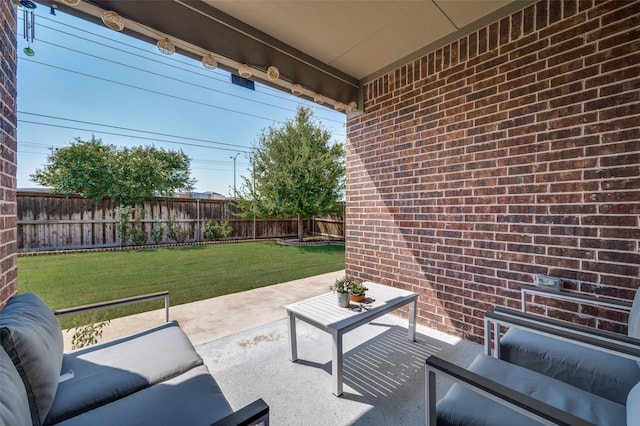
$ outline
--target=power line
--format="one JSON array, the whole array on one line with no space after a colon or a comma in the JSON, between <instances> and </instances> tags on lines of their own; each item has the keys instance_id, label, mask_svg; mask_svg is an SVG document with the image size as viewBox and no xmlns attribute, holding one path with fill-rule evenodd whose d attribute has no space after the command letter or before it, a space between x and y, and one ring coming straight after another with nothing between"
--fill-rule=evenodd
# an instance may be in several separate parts
<instances>
[{"instance_id":1,"label":"power line","mask_svg":"<svg viewBox=\"0 0 640 426\"><path fill-rule=\"evenodd\" d=\"M113 44L108 44L104 43L59 29L39 24L39 26L50 30L56 32L73 37L75 40L79 39L113 50L128 54L137 58L148 60L164 66L173 66L163 62L151 57L141 56L138 48L128 43L77 27L66 23L62 24L45 16L35 15L42 19L47 20L58 25L64 25L65 28L71 28L77 30L83 34L90 34L102 39L137 50L136 52L132 52L114 47ZM199 70L203 69L190 63L179 60L172 56L170 57L156 53L151 53L147 51L142 52L152 55L156 57L162 57L164 61L170 61ZM177 66L172 67L206 78L222 82L226 84L232 84L228 80L221 77L217 78L214 73L206 74L185 69Z\"/></svg>"},{"instance_id":2,"label":"power line","mask_svg":"<svg viewBox=\"0 0 640 426\"><path fill-rule=\"evenodd\" d=\"M232 163L231 161L213 160L192 159L192 163L205 164L222 164L226 165ZM238 165L241 165L246 167L250 165L250 163L240 162L238 162Z\"/></svg>"},{"instance_id":3,"label":"power line","mask_svg":"<svg viewBox=\"0 0 640 426\"><path fill-rule=\"evenodd\" d=\"M20 60L34 63L40 65L64 71L107 82L155 94L200 105L212 108L260 119L269 121L273 123L279 121L274 119L244 112L239 111L202 102L150 89L144 88L126 83L124 83L109 79L57 66L21 57Z\"/></svg>"},{"instance_id":4,"label":"power line","mask_svg":"<svg viewBox=\"0 0 640 426\"><path fill-rule=\"evenodd\" d=\"M296 112L296 110L268 103L245 97L191 82L166 76L167 75L151 71L120 62L108 59L74 49L73 49L53 43L42 40L40 42L53 46L76 53L91 57L102 61L107 62L128 68L129 69L138 71L170 80L174 82L178 82L195 87L213 92L222 94L255 103L292 112ZM181 68L181 71L189 72L189 71ZM337 120L325 119L331 121L338 122ZM195 74L204 77L202 74L194 73Z\"/></svg>"},{"instance_id":5,"label":"power line","mask_svg":"<svg viewBox=\"0 0 640 426\"><path fill-rule=\"evenodd\" d=\"M28 151L24 150L20 150L19 153L20 154L28 154L41 155L44 153L40 152Z\"/></svg>"},{"instance_id":6,"label":"power line","mask_svg":"<svg viewBox=\"0 0 640 426\"><path fill-rule=\"evenodd\" d=\"M43 114L33 113L22 111L18 111L18 114L29 115L46 118L64 121L69 121L77 123L110 128L115 129L138 132L147 134L181 139L214 144L241 148L246 150L247 146L203 139L181 136L144 130L140 130L131 128L110 125L93 122L84 121L61 117L59 117Z\"/></svg>"},{"instance_id":7,"label":"power line","mask_svg":"<svg viewBox=\"0 0 640 426\"><path fill-rule=\"evenodd\" d=\"M277 120L257 115L230 109L182 97L165 93L150 89L146 89L141 87L126 83L118 82L117 81L69 69L49 64L44 63L30 59L20 57L21 61L25 61L56 69L91 78L139 90L188 102L233 113L240 114L255 118L273 122Z\"/></svg>"},{"instance_id":8,"label":"power line","mask_svg":"<svg viewBox=\"0 0 640 426\"><path fill-rule=\"evenodd\" d=\"M24 114L78 123L90 126L97 126L164 137L181 139L240 148L230 149L176 141L105 131L96 131L100 133L156 142L165 142L171 144L227 151L240 151L247 152L248 147L234 144L180 136L90 122L27 112L19 112ZM158 54L155 56L162 57L164 61L172 61L182 66L169 64L142 55L139 53L152 54L131 45L80 29L84 34L89 33L101 38L139 50L134 53L65 32L54 28L46 27L52 31L54 31L122 52L127 55L134 55L138 58L173 68L182 72L194 74L200 77L231 84L228 80L214 77L220 72L213 73L206 71L207 75L187 69L185 67L201 70L198 66ZM236 113L273 122L279 121L256 115L180 97L109 79L27 59L19 59L67 72L108 82L114 84L164 96L180 100L184 100L201 105ZM44 41L42 42L60 49L65 49L75 54L81 54L106 61L126 68L145 72L154 75L164 77L164 75L138 68L125 63L106 59L62 46L50 42ZM254 102L286 110L287 108L280 107L248 98L227 93L221 90L212 89L187 82L177 77L176 81L238 98L248 102ZM95 132L87 128L59 125L36 121L18 120L22 123L61 128L90 132ZM259 92L266 96L272 96L289 102L302 103L295 100L262 92ZM281 92L268 86L259 86L265 90L280 93ZM321 117L322 120L345 124L343 122ZM25 154L44 155L31 151L20 151ZM21 144L28 144L28 142L21 141Z\"/></svg>"},{"instance_id":9,"label":"power line","mask_svg":"<svg viewBox=\"0 0 640 426\"><path fill-rule=\"evenodd\" d=\"M232 172L232 170L226 169L217 169L198 167L190 167L191 170L203 170L208 171L227 172Z\"/></svg>"},{"instance_id":10,"label":"power line","mask_svg":"<svg viewBox=\"0 0 640 426\"><path fill-rule=\"evenodd\" d=\"M203 78L214 80L229 85L233 85L228 78L224 78L213 75L209 75L166 63L158 60L152 57L141 56L138 52L132 52L103 43L58 29L44 25L40 26L59 33L71 36L75 39L79 39L130 55L140 59L147 60L165 66L167 66L193 74ZM259 86L272 93L259 92L265 95L296 104L302 104L297 100L290 97L280 96L281 91L267 86ZM158 57L201 71L201 67L194 65L194 64L178 60L173 57L166 57L159 54L152 55ZM136 47L129 44L69 25L65 26L109 40L128 47L134 48ZM78 52L76 50L45 41L41 39L39 41L67 50ZM341 121L320 117L324 120L341 123ZM57 22L42 16L42 18L58 24ZM242 98L253 102L254 100L247 98ZM90 56L94 56L83 52L79 52ZM315 111L320 109L314 107Z\"/></svg>"},{"instance_id":11,"label":"power line","mask_svg":"<svg viewBox=\"0 0 640 426\"><path fill-rule=\"evenodd\" d=\"M17 142L20 147L25 146L41 147L47 149L59 147L63 147L60 145L56 145L27 141L21 139ZM217 160L192 159L191 161L192 163L211 164L231 164L231 161ZM19 153L26 153L42 155L42 154L46 154L46 151L35 152L33 151L28 151L20 149ZM247 162L242 162L238 161L238 165L247 166L251 164Z\"/></svg>"},{"instance_id":12,"label":"power line","mask_svg":"<svg viewBox=\"0 0 640 426\"><path fill-rule=\"evenodd\" d=\"M227 165L232 163L229 161L213 160L209 160L195 159L191 158L191 164L204 164ZM27 145L32 146L42 146L46 148L50 148L53 146L25 141L21 140L17 142L21 146ZM20 149L19 154L31 154L41 156L47 154L47 151L42 151L38 152ZM191 167L191 169L198 170L218 171L231 172L231 169L216 169L205 167ZM248 167L251 163L238 162L238 166Z\"/></svg>"},{"instance_id":13,"label":"power line","mask_svg":"<svg viewBox=\"0 0 640 426\"><path fill-rule=\"evenodd\" d=\"M237 148L233 149L227 148L214 147L209 145L204 145L160 139L141 136L130 135L119 133L104 131L97 131L90 129L59 125L48 123L44 123L19 119L18 122L39 125L47 126L66 129L84 131L95 133L112 135L130 138L148 140L158 142L162 142L180 145L220 150L238 152L236 151L249 152L246 150L241 150Z\"/></svg>"},{"instance_id":14,"label":"power line","mask_svg":"<svg viewBox=\"0 0 640 426\"><path fill-rule=\"evenodd\" d=\"M59 33L71 36L75 39L79 39L130 55L157 63L163 65L168 66L206 78L222 82L226 84L233 84L226 79L218 78L198 72L191 71L181 67L173 66L149 57L140 56L139 52L134 53L100 42L45 25L40 26ZM118 40L95 33L67 24L62 24L45 16L37 15L39 18L80 31L84 34L90 34L113 42L128 47L136 49L136 47ZM164 77L163 75L154 73L125 64L105 59L100 57L42 40L42 42L67 50L124 66ZM289 111L296 111L291 109L243 97L217 90L207 89L243 99L248 101L267 105ZM266 96L270 96L300 105L301 104L298 100L263 92L260 92ZM200 68L190 63L178 60L174 58L163 58L183 65L200 70ZM345 124L341 121L323 117L318 117L323 120L343 124ZM278 90L264 85L267 90L278 93L282 93ZM183 80L177 80L186 84L192 84ZM319 108L312 106L313 110L319 110Z\"/></svg>"}]
</instances>

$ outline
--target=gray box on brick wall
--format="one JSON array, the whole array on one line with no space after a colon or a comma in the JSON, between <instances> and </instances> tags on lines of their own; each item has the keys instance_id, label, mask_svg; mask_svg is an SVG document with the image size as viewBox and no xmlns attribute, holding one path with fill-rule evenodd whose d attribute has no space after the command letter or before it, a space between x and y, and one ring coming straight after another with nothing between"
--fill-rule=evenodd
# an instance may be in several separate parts
<instances>
[{"instance_id":1,"label":"gray box on brick wall","mask_svg":"<svg viewBox=\"0 0 640 426\"><path fill-rule=\"evenodd\" d=\"M536 286L543 288L558 290L562 289L563 283L562 279L560 278L548 276L549 275L537 274L535 282Z\"/></svg>"}]
</instances>

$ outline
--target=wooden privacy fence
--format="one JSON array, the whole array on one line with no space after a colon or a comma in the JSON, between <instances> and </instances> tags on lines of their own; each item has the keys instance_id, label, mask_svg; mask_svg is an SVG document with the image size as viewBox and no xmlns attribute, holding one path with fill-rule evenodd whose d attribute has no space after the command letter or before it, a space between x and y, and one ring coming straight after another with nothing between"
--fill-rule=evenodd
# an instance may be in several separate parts
<instances>
[{"instance_id":1,"label":"wooden privacy fence","mask_svg":"<svg viewBox=\"0 0 640 426\"><path fill-rule=\"evenodd\" d=\"M76 195L68 197L46 193L18 191L17 195L18 231L18 250L37 250L119 246L122 242L116 230L119 220L115 212L117 205L112 199L105 199L100 205L90 199ZM229 200L194 199L188 198L173 198L168 200L162 199L148 199L140 209L145 213L139 219L140 226L147 235L150 243L154 224L173 220L186 234L186 242L204 241L203 230L203 223L208 220L228 221L233 231L228 238L243 239L253 239L280 238L297 236L297 218L269 219L245 219L237 216L238 210ZM313 218L305 221L305 233L309 233L344 238L344 221L342 217L333 218ZM164 232L161 242L172 242Z\"/></svg>"}]
</instances>

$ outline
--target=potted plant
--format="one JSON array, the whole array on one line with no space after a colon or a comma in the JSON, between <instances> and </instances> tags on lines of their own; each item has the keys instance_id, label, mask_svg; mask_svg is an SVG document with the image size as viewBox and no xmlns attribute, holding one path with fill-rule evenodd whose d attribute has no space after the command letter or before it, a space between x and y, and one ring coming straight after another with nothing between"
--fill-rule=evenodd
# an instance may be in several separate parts
<instances>
[{"instance_id":1,"label":"potted plant","mask_svg":"<svg viewBox=\"0 0 640 426\"><path fill-rule=\"evenodd\" d=\"M366 293L366 291L369 289L360 281L352 278L348 286L350 295L350 300L354 302L364 302Z\"/></svg>"},{"instance_id":2,"label":"potted plant","mask_svg":"<svg viewBox=\"0 0 640 426\"><path fill-rule=\"evenodd\" d=\"M337 294L338 306L343 307L349 307L349 284L351 283L351 279L347 277L342 277L344 278L337 279L334 284L329 288Z\"/></svg>"}]
</instances>

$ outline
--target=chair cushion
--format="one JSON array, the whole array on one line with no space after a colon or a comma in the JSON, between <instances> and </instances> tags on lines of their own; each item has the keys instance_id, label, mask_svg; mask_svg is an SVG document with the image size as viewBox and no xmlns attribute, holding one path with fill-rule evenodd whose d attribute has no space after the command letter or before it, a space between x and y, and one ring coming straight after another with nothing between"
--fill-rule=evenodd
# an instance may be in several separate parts
<instances>
[{"instance_id":1,"label":"chair cushion","mask_svg":"<svg viewBox=\"0 0 640 426\"><path fill-rule=\"evenodd\" d=\"M632 305L628 320L628 336L640 339L640 288L636 292ZM640 359L637 364L640 366Z\"/></svg>"},{"instance_id":2,"label":"chair cushion","mask_svg":"<svg viewBox=\"0 0 640 426\"><path fill-rule=\"evenodd\" d=\"M480 375L600 426L624 425L626 421L625 406L611 401L542 374L484 355L478 355L468 369ZM458 384L454 384L447 394L437 405L437 425L539 425L531 419Z\"/></svg>"},{"instance_id":3,"label":"chair cushion","mask_svg":"<svg viewBox=\"0 0 640 426\"><path fill-rule=\"evenodd\" d=\"M625 404L628 393L633 386L640 381L640 369L635 361L578 345L514 328L510 328L500 341L500 358L509 362L522 366L565 382L618 403Z\"/></svg>"},{"instance_id":4,"label":"chair cushion","mask_svg":"<svg viewBox=\"0 0 640 426\"><path fill-rule=\"evenodd\" d=\"M41 425L48 413L55 396L62 362L63 348L63 339L59 323L50 308L37 296L33 292L12 296L0 313L0 340L2 346L11 359L23 381L29 403L33 425Z\"/></svg>"},{"instance_id":5,"label":"chair cushion","mask_svg":"<svg viewBox=\"0 0 640 426\"><path fill-rule=\"evenodd\" d=\"M16 369L7 353L0 347L0 424L5 425L27 425L32 423L29 403L22 379Z\"/></svg>"},{"instance_id":6,"label":"chair cushion","mask_svg":"<svg viewBox=\"0 0 640 426\"><path fill-rule=\"evenodd\" d=\"M202 365L194 368L172 379L155 385L108 404L69 419L59 424L67 426L78 425L106 426L130 424L145 425L188 425L192 426L209 425L232 413L231 408L206 366Z\"/></svg>"},{"instance_id":7,"label":"chair cushion","mask_svg":"<svg viewBox=\"0 0 640 426\"><path fill-rule=\"evenodd\" d=\"M632 388L627 398L626 406L627 418L627 426L640 426L640 382Z\"/></svg>"},{"instance_id":8,"label":"chair cushion","mask_svg":"<svg viewBox=\"0 0 640 426\"><path fill-rule=\"evenodd\" d=\"M51 424L59 422L131 394L155 384L177 376L194 367L204 363L187 337L175 321L173 321L129 336L70 352L65 354L62 363L62 374L73 370L73 378L60 383L57 394L45 424Z\"/></svg>"},{"instance_id":9,"label":"chair cushion","mask_svg":"<svg viewBox=\"0 0 640 426\"><path fill-rule=\"evenodd\" d=\"M629 315L628 324L628 335L631 337L640 338L640 289L636 291L634 299L632 303L632 308Z\"/></svg>"}]
</instances>

